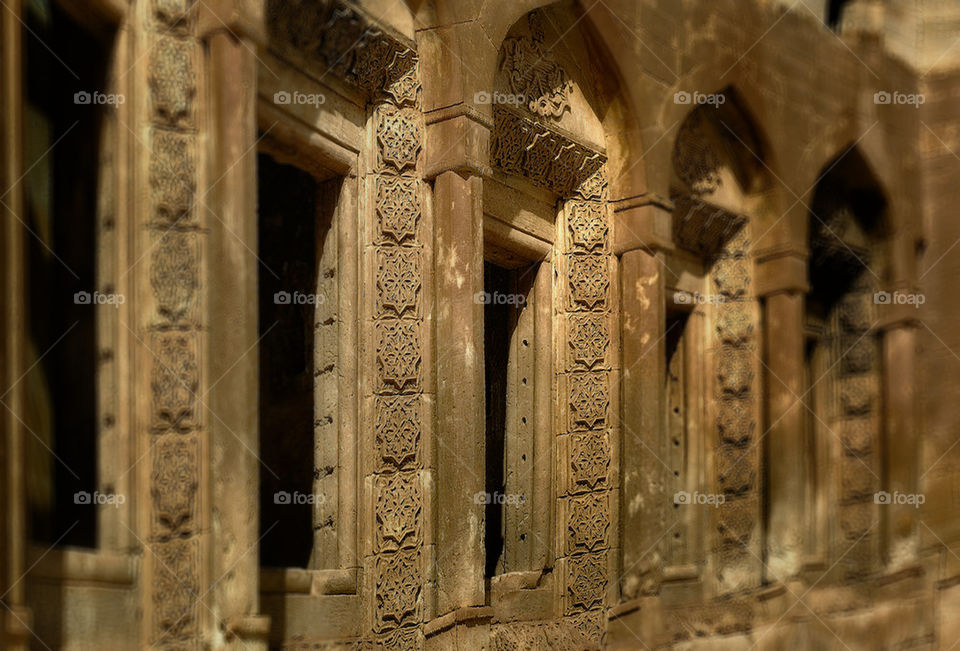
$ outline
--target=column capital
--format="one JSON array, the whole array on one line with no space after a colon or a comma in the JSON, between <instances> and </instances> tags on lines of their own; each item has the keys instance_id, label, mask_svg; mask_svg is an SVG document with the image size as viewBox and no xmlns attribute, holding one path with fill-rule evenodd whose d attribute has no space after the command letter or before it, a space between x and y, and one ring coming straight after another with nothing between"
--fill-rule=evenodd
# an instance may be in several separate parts
<instances>
[{"instance_id":1,"label":"column capital","mask_svg":"<svg viewBox=\"0 0 960 651\"><path fill-rule=\"evenodd\" d=\"M462 103L424 113L426 127L425 144L425 165L424 178L429 179L435 178L445 171L453 171L466 178L473 176L489 177L492 173L489 162L489 151L490 135L493 128L492 119L473 106Z\"/></svg>"},{"instance_id":2,"label":"column capital","mask_svg":"<svg viewBox=\"0 0 960 651\"><path fill-rule=\"evenodd\" d=\"M614 212L615 233L614 251L617 256L636 249L644 249L651 252L662 251L673 251L675 247L672 236L673 202L656 192L645 192L611 202Z\"/></svg>"},{"instance_id":3,"label":"column capital","mask_svg":"<svg viewBox=\"0 0 960 651\"><path fill-rule=\"evenodd\" d=\"M807 270L807 261L809 257L809 251L804 247L790 244L767 247L754 252L757 274L757 296L763 297L778 293L808 293L810 289Z\"/></svg>"}]
</instances>

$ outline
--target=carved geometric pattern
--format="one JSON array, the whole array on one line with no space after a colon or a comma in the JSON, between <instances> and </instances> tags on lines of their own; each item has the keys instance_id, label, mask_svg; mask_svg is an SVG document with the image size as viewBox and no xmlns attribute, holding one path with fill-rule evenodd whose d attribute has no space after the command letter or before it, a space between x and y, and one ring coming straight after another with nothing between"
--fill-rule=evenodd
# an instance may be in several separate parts
<instances>
[{"instance_id":1,"label":"carved geometric pattern","mask_svg":"<svg viewBox=\"0 0 960 651\"><path fill-rule=\"evenodd\" d=\"M197 414L196 405L199 380L199 366L195 349L195 341L191 336L173 332L159 334L152 349L154 355L151 385L154 405L153 410L153 426L155 431L186 431L192 427Z\"/></svg>"},{"instance_id":2,"label":"carved geometric pattern","mask_svg":"<svg viewBox=\"0 0 960 651\"><path fill-rule=\"evenodd\" d=\"M839 337L840 352L842 356L840 360L840 372L844 375L870 373L878 362L878 347L874 338L870 335L852 334Z\"/></svg>"},{"instance_id":3,"label":"carved geometric pattern","mask_svg":"<svg viewBox=\"0 0 960 651\"><path fill-rule=\"evenodd\" d=\"M576 202L570 202L570 208L568 222L570 237L571 250L577 252L606 252L608 228L604 207L602 203L594 202Z\"/></svg>"},{"instance_id":4,"label":"carved geometric pattern","mask_svg":"<svg viewBox=\"0 0 960 651\"><path fill-rule=\"evenodd\" d=\"M570 498L568 509L567 538L567 550L569 554L597 550L608 546L608 531L610 527L610 519L608 499L606 493L589 493L582 496Z\"/></svg>"},{"instance_id":5,"label":"carved geometric pattern","mask_svg":"<svg viewBox=\"0 0 960 651\"><path fill-rule=\"evenodd\" d=\"M601 373L574 373L569 375L570 389L570 421L569 426L571 430L586 430L602 428L607 424L607 413L610 402L610 397L607 374Z\"/></svg>"},{"instance_id":6,"label":"carved geometric pattern","mask_svg":"<svg viewBox=\"0 0 960 651\"><path fill-rule=\"evenodd\" d=\"M576 190L577 194L584 200L595 200L602 201L606 199L607 182L606 167L602 166L591 175L580 183Z\"/></svg>"},{"instance_id":7,"label":"carved geometric pattern","mask_svg":"<svg viewBox=\"0 0 960 651\"><path fill-rule=\"evenodd\" d=\"M743 303L720 304L718 312L716 329L721 342L725 345L733 347L740 347L747 343L753 334L754 326L750 307Z\"/></svg>"},{"instance_id":8,"label":"carved geometric pattern","mask_svg":"<svg viewBox=\"0 0 960 651\"><path fill-rule=\"evenodd\" d=\"M400 247L391 247L377 249L377 315L402 317L409 313L414 316L419 313L421 278L421 256L419 250Z\"/></svg>"},{"instance_id":9,"label":"carved geometric pattern","mask_svg":"<svg viewBox=\"0 0 960 651\"><path fill-rule=\"evenodd\" d=\"M869 454L873 448L873 444L878 428L875 416L841 420L840 436L844 449L844 454L863 457Z\"/></svg>"},{"instance_id":10,"label":"carved geometric pattern","mask_svg":"<svg viewBox=\"0 0 960 651\"><path fill-rule=\"evenodd\" d=\"M375 623L379 631L412 623L420 621L422 576L421 572L421 554L418 550L402 550L395 553L376 556Z\"/></svg>"},{"instance_id":11,"label":"carved geometric pattern","mask_svg":"<svg viewBox=\"0 0 960 651\"><path fill-rule=\"evenodd\" d=\"M189 217L192 210L196 185L196 166L191 137L162 130L154 130L150 170L150 181L153 193L156 216L164 221L172 223Z\"/></svg>"},{"instance_id":12,"label":"carved geometric pattern","mask_svg":"<svg viewBox=\"0 0 960 651\"><path fill-rule=\"evenodd\" d=\"M169 435L160 439L155 446L153 452L151 489L155 531L155 535L180 535L197 526L197 491L200 473L198 443L197 439L176 435Z\"/></svg>"},{"instance_id":13,"label":"carved geometric pattern","mask_svg":"<svg viewBox=\"0 0 960 651\"><path fill-rule=\"evenodd\" d=\"M191 123L193 99L196 91L194 84L194 50L195 46L192 42L168 36L160 36L151 51L149 81L151 92L151 100L155 117L158 121L171 126Z\"/></svg>"},{"instance_id":14,"label":"carved geometric pattern","mask_svg":"<svg viewBox=\"0 0 960 651\"><path fill-rule=\"evenodd\" d=\"M402 172L408 167L415 167L421 146L421 142L419 122L419 113L412 109L399 109L386 104L377 109L377 124L378 158L382 166L389 165L397 171Z\"/></svg>"},{"instance_id":15,"label":"carved geometric pattern","mask_svg":"<svg viewBox=\"0 0 960 651\"><path fill-rule=\"evenodd\" d=\"M377 322L378 342L376 354L380 389L400 393L406 391L417 391L420 387L421 341L419 322L408 320L398 320L390 319Z\"/></svg>"},{"instance_id":16,"label":"carved geometric pattern","mask_svg":"<svg viewBox=\"0 0 960 651\"><path fill-rule=\"evenodd\" d=\"M715 264L713 269L714 275L714 281L720 294L728 300L734 300L742 298L746 295L750 281L749 266L745 260L737 258L720 258Z\"/></svg>"},{"instance_id":17,"label":"carved geometric pattern","mask_svg":"<svg viewBox=\"0 0 960 651\"><path fill-rule=\"evenodd\" d=\"M328 0L269 0L266 4L266 24L274 43L284 42L289 44L294 53L318 59L324 72L329 71L367 92L369 96L386 95L398 104L416 102L419 89L418 58L410 43L405 43L391 36L355 8L343 2L332 2Z\"/></svg>"},{"instance_id":18,"label":"carved geometric pattern","mask_svg":"<svg viewBox=\"0 0 960 651\"><path fill-rule=\"evenodd\" d=\"M562 197L570 196L601 169L606 161L603 155L575 142L544 125L496 104L493 108L494 120L494 130L490 146L491 164L505 172L524 177L536 184Z\"/></svg>"},{"instance_id":19,"label":"carved geometric pattern","mask_svg":"<svg viewBox=\"0 0 960 651\"><path fill-rule=\"evenodd\" d=\"M755 421L753 417L753 403L747 400L720 400L718 404L718 414L717 419L720 439L723 444L738 447L742 447L748 444L754 435Z\"/></svg>"},{"instance_id":20,"label":"carved geometric pattern","mask_svg":"<svg viewBox=\"0 0 960 651\"><path fill-rule=\"evenodd\" d=\"M375 509L377 521L377 551L394 551L401 548L415 547L422 541L421 527L422 497L419 480L416 473L394 473L376 477L376 502Z\"/></svg>"},{"instance_id":21,"label":"carved geometric pattern","mask_svg":"<svg viewBox=\"0 0 960 651\"><path fill-rule=\"evenodd\" d=\"M407 396L389 397L377 397L376 406L376 436L380 469L402 469L418 465L421 425L420 398L415 396Z\"/></svg>"},{"instance_id":22,"label":"carved geometric pattern","mask_svg":"<svg viewBox=\"0 0 960 651\"><path fill-rule=\"evenodd\" d=\"M153 10L154 14L161 23L168 27L173 27L183 22L195 0L153 0Z\"/></svg>"},{"instance_id":23,"label":"carved geometric pattern","mask_svg":"<svg viewBox=\"0 0 960 651\"><path fill-rule=\"evenodd\" d=\"M721 185L720 160L706 136L703 123L704 108L695 108L688 115L681 126L675 144L673 157L675 170L678 176L686 185L694 195L708 194L716 191Z\"/></svg>"},{"instance_id":24,"label":"carved geometric pattern","mask_svg":"<svg viewBox=\"0 0 960 651\"><path fill-rule=\"evenodd\" d=\"M712 257L725 250L725 243L735 237L736 233L743 231L743 227L747 220L746 216L731 212L704 201L694 195L675 193L670 198L674 202L673 221L673 234L675 242L682 248L695 252L705 257Z\"/></svg>"},{"instance_id":25,"label":"carved geometric pattern","mask_svg":"<svg viewBox=\"0 0 960 651\"><path fill-rule=\"evenodd\" d=\"M748 450L734 448L720 447L717 456L717 476L720 489L725 495L741 496L753 489L755 485L756 470Z\"/></svg>"},{"instance_id":26,"label":"carved geometric pattern","mask_svg":"<svg viewBox=\"0 0 960 651\"><path fill-rule=\"evenodd\" d=\"M569 106L569 95L573 88L573 84L562 67L551 58L549 50L545 52L542 47L543 33L538 24L538 15L534 12L527 15L532 35L507 38L503 41L501 53L500 72L506 76L511 93L524 98L528 109L537 116L559 118Z\"/></svg>"},{"instance_id":27,"label":"carved geometric pattern","mask_svg":"<svg viewBox=\"0 0 960 651\"><path fill-rule=\"evenodd\" d=\"M605 553L599 552L570 557L568 561L569 566L567 591L568 605L566 610L568 614L585 611L602 605L607 587L607 562Z\"/></svg>"},{"instance_id":28,"label":"carved geometric pattern","mask_svg":"<svg viewBox=\"0 0 960 651\"><path fill-rule=\"evenodd\" d=\"M606 307L609 284L609 268L607 256L585 255L567 255L568 265L568 277L570 296L570 310L592 310Z\"/></svg>"},{"instance_id":29,"label":"carved geometric pattern","mask_svg":"<svg viewBox=\"0 0 960 651\"><path fill-rule=\"evenodd\" d=\"M751 539L756 521L756 515L759 511L756 496L752 496L727 499L718 509L719 513L718 531L720 535L720 541L721 545L736 547L744 547Z\"/></svg>"},{"instance_id":30,"label":"carved geometric pattern","mask_svg":"<svg viewBox=\"0 0 960 651\"><path fill-rule=\"evenodd\" d=\"M754 357L752 352L747 349L729 348L723 348L717 355L717 376L722 396L726 398L742 398L749 395L754 375L753 364Z\"/></svg>"},{"instance_id":31,"label":"carved geometric pattern","mask_svg":"<svg viewBox=\"0 0 960 651\"><path fill-rule=\"evenodd\" d=\"M876 392L874 388L874 378L868 376L864 377L844 377L838 380L841 411L842 416L861 416L868 415L872 410Z\"/></svg>"},{"instance_id":32,"label":"carved geometric pattern","mask_svg":"<svg viewBox=\"0 0 960 651\"><path fill-rule=\"evenodd\" d=\"M569 333L568 337L569 351L569 365L571 369L588 370L604 364L610 344L610 334L607 320L604 315L592 314L575 314L569 316Z\"/></svg>"},{"instance_id":33,"label":"carved geometric pattern","mask_svg":"<svg viewBox=\"0 0 960 651\"><path fill-rule=\"evenodd\" d=\"M190 639L196 635L198 627L197 606L197 596L199 588L199 546L196 538L190 539L175 538L167 542L159 542L148 545L153 557L154 577L152 587L153 621L154 639L162 645Z\"/></svg>"},{"instance_id":34,"label":"carved geometric pattern","mask_svg":"<svg viewBox=\"0 0 960 651\"><path fill-rule=\"evenodd\" d=\"M198 279L197 256L195 252L197 244L195 235L176 231L167 230L153 251L150 272L150 281L157 303L157 310L160 316L172 323L178 322L190 308L197 287Z\"/></svg>"},{"instance_id":35,"label":"carved geometric pattern","mask_svg":"<svg viewBox=\"0 0 960 651\"><path fill-rule=\"evenodd\" d=\"M575 492L585 490L594 490L605 485L608 477L610 462L610 448L606 433L590 433L586 434L573 434L570 438L570 462L572 486L571 490Z\"/></svg>"},{"instance_id":36,"label":"carved geometric pattern","mask_svg":"<svg viewBox=\"0 0 960 651\"><path fill-rule=\"evenodd\" d=\"M391 242L402 244L410 240L417 240L421 211L418 193L419 183L417 179L401 177L376 176L376 210L378 219L379 237L380 242Z\"/></svg>"}]
</instances>

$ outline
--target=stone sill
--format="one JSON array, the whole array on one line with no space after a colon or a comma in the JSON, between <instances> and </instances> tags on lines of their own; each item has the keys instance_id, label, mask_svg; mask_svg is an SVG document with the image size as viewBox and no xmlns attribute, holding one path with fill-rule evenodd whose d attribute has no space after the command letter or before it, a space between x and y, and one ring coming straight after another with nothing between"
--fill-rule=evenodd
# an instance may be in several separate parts
<instances>
[{"instance_id":1,"label":"stone sill","mask_svg":"<svg viewBox=\"0 0 960 651\"><path fill-rule=\"evenodd\" d=\"M260 568L260 593L265 594L297 594L320 595L352 595L357 594L357 572L355 568L328 570L312 570L297 568Z\"/></svg>"},{"instance_id":2,"label":"stone sill","mask_svg":"<svg viewBox=\"0 0 960 651\"><path fill-rule=\"evenodd\" d=\"M32 578L68 582L82 582L103 584L119 587L132 587L137 575L137 560L133 554L113 551L77 549L48 549L31 546L28 550L28 575Z\"/></svg>"}]
</instances>

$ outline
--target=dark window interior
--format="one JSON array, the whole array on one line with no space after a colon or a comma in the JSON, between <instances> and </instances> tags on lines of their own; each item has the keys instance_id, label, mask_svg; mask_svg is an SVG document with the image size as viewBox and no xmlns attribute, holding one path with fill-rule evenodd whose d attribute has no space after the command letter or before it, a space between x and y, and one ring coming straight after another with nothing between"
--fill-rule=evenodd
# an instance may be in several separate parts
<instances>
[{"instance_id":1,"label":"dark window interior","mask_svg":"<svg viewBox=\"0 0 960 651\"><path fill-rule=\"evenodd\" d=\"M485 416L486 438L485 489L488 495L503 494L505 490L507 374L511 339L511 305L490 301L484 307L485 398L486 412ZM503 505L491 499L486 506L485 522L486 577L496 576L498 563L502 555L504 546L503 523ZM484 288L487 296L504 295L513 292L513 272L488 262L484 266Z\"/></svg>"},{"instance_id":2,"label":"dark window interior","mask_svg":"<svg viewBox=\"0 0 960 651\"><path fill-rule=\"evenodd\" d=\"M844 8L848 4L849 0L829 0L827 11L827 25L832 29L836 29L839 27Z\"/></svg>"},{"instance_id":3,"label":"dark window interior","mask_svg":"<svg viewBox=\"0 0 960 651\"><path fill-rule=\"evenodd\" d=\"M261 490L260 501L261 565L278 567L307 567L313 545L312 504L303 498L313 492L314 456L314 305L310 302L297 302L297 297L316 293L318 184L311 175L295 167L279 163L262 153L258 159L259 309L259 418L261 467L260 472Z\"/></svg>"},{"instance_id":4,"label":"dark window interior","mask_svg":"<svg viewBox=\"0 0 960 651\"><path fill-rule=\"evenodd\" d=\"M54 3L25 2L24 59L24 213L21 217L25 224L27 321L30 336L25 365L32 368L24 380L25 405L31 538L39 542L91 547L97 546L96 506L74 497L79 492L93 493L97 487L97 312L114 306L74 301L77 292L112 291L97 285L97 196L102 112L115 109L110 105L74 103L77 92L104 91L110 44L86 32Z\"/></svg>"}]
</instances>

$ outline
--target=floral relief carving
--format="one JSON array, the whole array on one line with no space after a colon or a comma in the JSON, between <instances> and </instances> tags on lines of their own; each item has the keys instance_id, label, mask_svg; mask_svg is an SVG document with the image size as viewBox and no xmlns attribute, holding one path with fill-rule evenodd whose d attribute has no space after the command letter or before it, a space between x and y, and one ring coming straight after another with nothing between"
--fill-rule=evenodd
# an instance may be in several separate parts
<instances>
[{"instance_id":1,"label":"floral relief carving","mask_svg":"<svg viewBox=\"0 0 960 651\"><path fill-rule=\"evenodd\" d=\"M193 427L196 416L196 403L199 380L199 367L193 340L190 336L178 333L166 333L159 336L158 342L153 350L154 356L151 386L154 404L154 429L158 431L185 431Z\"/></svg>"},{"instance_id":2,"label":"floral relief carving","mask_svg":"<svg viewBox=\"0 0 960 651\"><path fill-rule=\"evenodd\" d=\"M160 122L173 126L191 122L192 104L196 92L194 70L194 43L170 36L159 36L151 52L150 78L151 99L155 115Z\"/></svg>"},{"instance_id":3,"label":"floral relief carving","mask_svg":"<svg viewBox=\"0 0 960 651\"><path fill-rule=\"evenodd\" d=\"M399 393L410 390L418 390L420 386L421 345L420 326L418 322L409 320L396 320L390 319L377 322L378 334L377 360L381 389L394 391Z\"/></svg>"},{"instance_id":4,"label":"floral relief carving","mask_svg":"<svg viewBox=\"0 0 960 651\"><path fill-rule=\"evenodd\" d=\"M595 176L601 171L606 160L602 154L572 141L560 133L501 106L493 106L494 126L490 148L491 163L506 172L527 178L532 182L562 197L569 196L578 190L589 179L596 184L600 182Z\"/></svg>"},{"instance_id":5,"label":"floral relief carving","mask_svg":"<svg viewBox=\"0 0 960 651\"><path fill-rule=\"evenodd\" d=\"M154 249L150 269L150 283L158 304L157 308L160 315L170 322L176 322L183 318L192 303L198 284L198 271L195 251L196 243L194 236L176 231L166 231Z\"/></svg>"},{"instance_id":6,"label":"floral relief carving","mask_svg":"<svg viewBox=\"0 0 960 651\"><path fill-rule=\"evenodd\" d=\"M755 426L755 421L753 417L753 403L748 400L723 400L718 402L718 416L717 416L720 439L723 444L739 447L746 445L752 439Z\"/></svg>"},{"instance_id":7,"label":"floral relief carving","mask_svg":"<svg viewBox=\"0 0 960 651\"><path fill-rule=\"evenodd\" d=\"M421 255L419 250L400 247L385 247L377 250L377 315L389 315L401 317L409 313L415 316L419 311L421 280Z\"/></svg>"},{"instance_id":8,"label":"floral relief carving","mask_svg":"<svg viewBox=\"0 0 960 651\"><path fill-rule=\"evenodd\" d=\"M717 323L717 330L721 343L728 346L737 347L745 345L752 336L754 328L750 307L744 303L721 304L718 310Z\"/></svg>"},{"instance_id":9,"label":"floral relief carving","mask_svg":"<svg viewBox=\"0 0 960 651\"><path fill-rule=\"evenodd\" d=\"M676 174L695 196L713 193L720 188L722 182L720 174L721 162L705 132L703 109L695 108L684 121L678 133L673 157Z\"/></svg>"},{"instance_id":10,"label":"floral relief carving","mask_svg":"<svg viewBox=\"0 0 960 651\"><path fill-rule=\"evenodd\" d=\"M570 314L569 321L569 333L568 337L570 368L575 369L589 370L604 365L610 344L610 335L607 320L604 314Z\"/></svg>"},{"instance_id":11,"label":"floral relief carving","mask_svg":"<svg viewBox=\"0 0 960 651\"><path fill-rule=\"evenodd\" d=\"M381 175L376 178L376 208L380 241L401 244L417 240L421 211L418 191L419 183L416 179Z\"/></svg>"},{"instance_id":12,"label":"floral relief carving","mask_svg":"<svg viewBox=\"0 0 960 651\"><path fill-rule=\"evenodd\" d=\"M154 519L157 534L176 535L181 534L196 524L196 501L199 478L198 446L196 440L178 436L162 438L154 447L151 493L153 499Z\"/></svg>"},{"instance_id":13,"label":"floral relief carving","mask_svg":"<svg viewBox=\"0 0 960 651\"><path fill-rule=\"evenodd\" d=\"M422 496L419 481L414 473L393 473L377 477L376 500L375 510L377 521L377 545L379 551L394 551L401 548L418 546L422 538L420 526L422 507Z\"/></svg>"},{"instance_id":14,"label":"floral relief carving","mask_svg":"<svg viewBox=\"0 0 960 651\"><path fill-rule=\"evenodd\" d=\"M607 373L574 373L569 375L570 389L570 429L575 430L588 430L596 428L603 428L607 422L607 413L610 401Z\"/></svg>"},{"instance_id":15,"label":"floral relief carving","mask_svg":"<svg viewBox=\"0 0 960 651\"><path fill-rule=\"evenodd\" d=\"M376 430L378 457L383 467L399 469L417 465L419 454L421 423L420 398L415 396L404 396L390 397L377 397L376 405L377 421Z\"/></svg>"},{"instance_id":16,"label":"floral relief carving","mask_svg":"<svg viewBox=\"0 0 960 651\"><path fill-rule=\"evenodd\" d=\"M543 48L543 31L539 23L539 16L534 12L528 15L530 35L509 38L504 40L501 53L500 70L506 77L511 92L515 95L520 96L528 109L537 116L559 118L569 106L569 96L573 89L573 84L562 67Z\"/></svg>"},{"instance_id":17,"label":"floral relief carving","mask_svg":"<svg viewBox=\"0 0 960 651\"><path fill-rule=\"evenodd\" d=\"M197 596L199 588L199 570L198 547L196 539L184 539L176 538L168 542L159 542L148 546L154 557L154 577L152 591L154 637L157 642L169 644L177 641L190 639L196 634L198 626L197 615Z\"/></svg>"},{"instance_id":18,"label":"floral relief carving","mask_svg":"<svg viewBox=\"0 0 960 651\"><path fill-rule=\"evenodd\" d=\"M416 623L420 620L422 575L421 570L421 552L417 550L403 550L390 554L383 554L376 557L376 575L377 579L375 592L376 624L379 630Z\"/></svg>"},{"instance_id":19,"label":"floral relief carving","mask_svg":"<svg viewBox=\"0 0 960 651\"><path fill-rule=\"evenodd\" d=\"M156 214L162 221L173 223L191 217L196 186L196 164L191 137L185 135L154 129L152 152L150 167L150 181L152 189Z\"/></svg>"},{"instance_id":20,"label":"floral relief carving","mask_svg":"<svg viewBox=\"0 0 960 651\"><path fill-rule=\"evenodd\" d=\"M386 104L377 109L377 139L379 144L378 155L382 166L389 166L398 172L402 172L409 167L415 167L421 146L421 140L419 120L419 113L412 109L402 109Z\"/></svg>"},{"instance_id":21,"label":"floral relief carving","mask_svg":"<svg viewBox=\"0 0 960 651\"><path fill-rule=\"evenodd\" d=\"M609 285L608 256L586 255L567 255L568 265L568 279L570 294L571 310L592 310L606 307Z\"/></svg>"}]
</instances>

